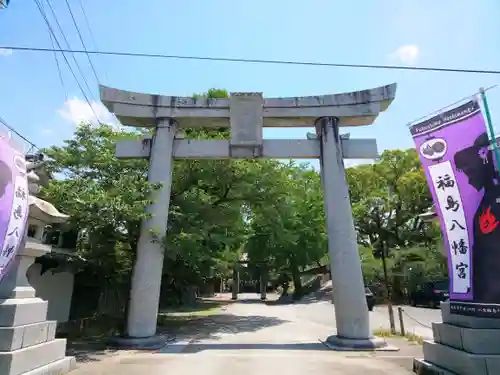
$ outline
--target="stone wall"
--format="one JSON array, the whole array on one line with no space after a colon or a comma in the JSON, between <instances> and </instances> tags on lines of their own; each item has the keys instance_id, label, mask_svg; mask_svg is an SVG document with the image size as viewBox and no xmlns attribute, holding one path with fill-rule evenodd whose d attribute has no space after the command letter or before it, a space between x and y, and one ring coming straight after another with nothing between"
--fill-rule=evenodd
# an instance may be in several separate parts
<instances>
[{"instance_id":1,"label":"stone wall","mask_svg":"<svg viewBox=\"0 0 500 375\"><path fill-rule=\"evenodd\" d=\"M27 278L36 291L36 296L44 300L48 301L47 319L56 321L60 323L68 322L69 318L74 281L74 275L68 272L52 272L55 270L49 270L42 274L41 273L42 268L41 264L35 263L27 270Z\"/></svg>"}]
</instances>

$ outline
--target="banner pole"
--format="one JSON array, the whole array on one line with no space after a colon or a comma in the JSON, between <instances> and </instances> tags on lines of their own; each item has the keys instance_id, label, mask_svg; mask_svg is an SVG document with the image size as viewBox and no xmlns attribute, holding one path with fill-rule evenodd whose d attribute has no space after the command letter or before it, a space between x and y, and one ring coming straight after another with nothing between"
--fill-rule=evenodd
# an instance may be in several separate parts
<instances>
[{"instance_id":1,"label":"banner pole","mask_svg":"<svg viewBox=\"0 0 500 375\"><path fill-rule=\"evenodd\" d=\"M492 139L492 145L497 163L499 173L500 171L500 151L497 144L496 137L495 135L488 104L487 101L486 94L484 88L480 88L480 93L484 108L488 127L488 130L490 134L490 138Z\"/></svg>"}]
</instances>

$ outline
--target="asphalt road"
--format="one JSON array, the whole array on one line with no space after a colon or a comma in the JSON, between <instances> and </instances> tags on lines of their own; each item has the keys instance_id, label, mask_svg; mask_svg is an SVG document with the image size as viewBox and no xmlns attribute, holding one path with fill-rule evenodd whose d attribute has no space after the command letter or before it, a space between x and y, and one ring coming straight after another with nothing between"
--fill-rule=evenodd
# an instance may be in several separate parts
<instances>
[{"instance_id":1,"label":"asphalt road","mask_svg":"<svg viewBox=\"0 0 500 375\"><path fill-rule=\"evenodd\" d=\"M420 307L402 306L404 312L403 317L405 328L407 332L416 334L427 339L432 339L432 333L431 322L441 322L441 313L440 309L432 309ZM303 304L299 304L293 305L299 315L303 318L315 323L333 327L335 326L334 307L329 301L322 301ZM389 316L387 306L376 306L372 312L369 312L372 329L390 329ZM396 328L399 332L398 306L394 306L394 312L395 316Z\"/></svg>"},{"instance_id":2,"label":"asphalt road","mask_svg":"<svg viewBox=\"0 0 500 375\"><path fill-rule=\"evenodd\" d=\"M416 334L427 339L432 339L432 322L441 322L441 310L422 307L401 306L403 309L403 320L406 332ZM327 300L313 301L288 305L295 310L299 317L314 323L329 327L333 330L335 326L334 305ZM390 329L388 309L387 305L377 305L369 315L372 329ZM238 295L240 301L250 302L259 300L260 295L253 293L242 293ZM393 306L396 328L400 332L400 325L398 315L398 306ZM268 300L274 300L278 298L278 295L274 293L268 293ZM220 294L229 299L231 294Z\"/></svg>"},{"instance_id":3,"label":"asphalt road","mask_svg":"<svg viewBox=\"0 0 500 375\"><path fill-rule=\"evenodd\" d=\"M120 351L105 359L81 362L72 375L94 375L98 374L115 375L162 375L166 374L187 375L197 374L212 375L266 375L281 372L290 375L302 375L306 374L325 375L341 374L346 375L412 375L413 358L422 356L422 347L399 340L395 340L400 351L367 353L330 350L322 341L330 334L331 329L298 316L298 311L302 314L304 310L295 307L301 305L273 304L264 304L259 300L259 296L255 294L240 294L240 303L232 303L225 305L223 313L214 315L202 325L195 327L180 340L172 343L158 351ZM312 302L305 310L319 308ZM216 297L230 300L230 295ZM270 295L270 300L277 297Z\"/></svg>"}]
</instances>

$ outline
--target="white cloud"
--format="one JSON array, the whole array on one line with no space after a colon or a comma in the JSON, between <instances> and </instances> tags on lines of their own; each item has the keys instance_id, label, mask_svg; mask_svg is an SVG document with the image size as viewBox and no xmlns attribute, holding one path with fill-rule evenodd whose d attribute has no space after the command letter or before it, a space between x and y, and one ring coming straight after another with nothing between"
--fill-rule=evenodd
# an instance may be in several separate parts
<instances>
[{"instance_id":1,"label":"white cloud","mask_svg":"<svg viewBox=\"0 0 500 375\"><path fill-rule=\"evenodd\" d=\"M91 101L90 104L85 100L81 100L75 97L75 98L67 100L62 108L58 110L58 113L65 119L72 122L77 125L84 123L89 123L93 125L97 125L99 120L102 123L112 126L118 129L122 128L122 126L114 115L108 111L108 110L102 103Z\"/></svg>"},{"instance_id":2,"label":"white cloud","mask_svg":"<svg viewBox=\"0 0 500 375\"><path fill-rule=\"evenodd\" d=\"M45 128L41 129L40 133L44 136L52 135L54 133L54 129L50 128Z\"/></svg>"},{"instance_id":3,"label":"white cloud","mask_svg":"<svg viewBox=\"0 0 500 375\"><path fill-rule=\"evenodd\" d=\"M406 64L410 65L416 63L418 59L420 54L420 48L416 45L411 44L407 45L404 45L400 47L395 51L391 53L389 57L393 60Z\"/></svg>"},{"instance_id":4,"label":"white cloud","mask_svg":"<svg viewBox=\"0 0 500 375\"><path fill-rule=\"evenodd\" d=\"M366 159L344 159L344 162L345 168L349 168L358 166L363 165L370 164L374 164L375 162L374 160Z\"/></svg>"},{"instance_id":5,"label":"white cloud","mask_svg":"<svg viewBox=\"0 0 500 375\"><path fill-rule=\"evenodd\" d=\"M13 51L10 49L0 48L0 56L8 56L12 55Z\"/></svg>"}]
</instances>

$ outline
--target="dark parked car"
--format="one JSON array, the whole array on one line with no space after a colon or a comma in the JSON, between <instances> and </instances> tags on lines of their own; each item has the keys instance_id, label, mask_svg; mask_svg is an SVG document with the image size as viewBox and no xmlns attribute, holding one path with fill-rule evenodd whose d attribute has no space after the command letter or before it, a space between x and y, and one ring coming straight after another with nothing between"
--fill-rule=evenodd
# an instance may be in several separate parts
<instances>
[{"instance_id":1,"label":"dark parked car","mask_svg":"<svg viewBox=\"0 0 500 375\"><path fill-rule=\"evenodd\" d=\"M423 305L432 307L433 308L437 308L441 302L448 300L449 296L449 280L438 280L416 285L415 289L410 292L410 302L411 306Z\"/></svg>"},{"instance_id":2,"label":"dark parked car","mask_svg":"<svg viewBox=\"0 0 500 375\"><path fill-rule=\"evenodd\" d=\"M371 290L370 289L366 287L365 289L365 293L367 302L368 308L369 311L373 311L373 310L375 303L375 297Z\"/></svg>"},{"instance_id":3,"label":"dark parked car","mask_svg":"<svg viewBox=\"0 0 500 375\"><path fill-rule=\"evenodd\" d=\"M365 287L365 292L368 309L369 311L373 311L374 306L376 301L376 299L372 291L367 287ZM333 298L333 294L332 296L331 303L334 303Z\"/></svg>"}]
</instances>

